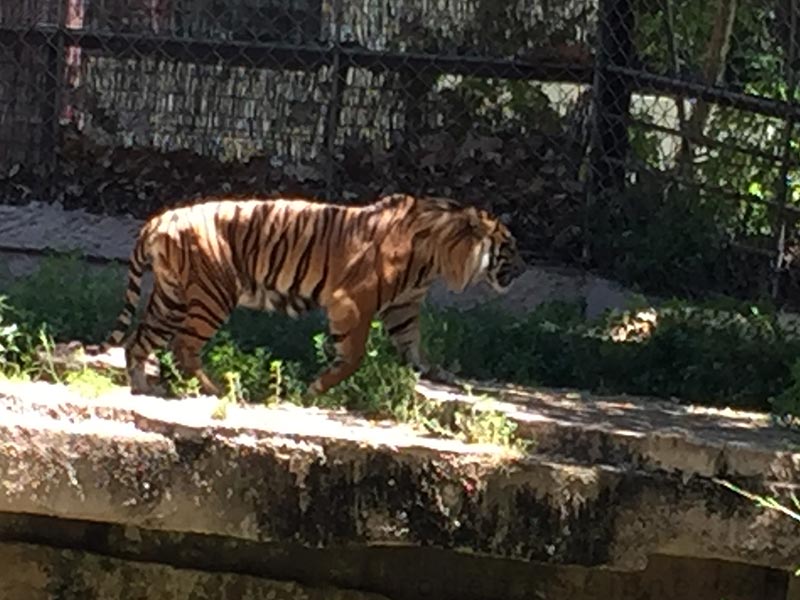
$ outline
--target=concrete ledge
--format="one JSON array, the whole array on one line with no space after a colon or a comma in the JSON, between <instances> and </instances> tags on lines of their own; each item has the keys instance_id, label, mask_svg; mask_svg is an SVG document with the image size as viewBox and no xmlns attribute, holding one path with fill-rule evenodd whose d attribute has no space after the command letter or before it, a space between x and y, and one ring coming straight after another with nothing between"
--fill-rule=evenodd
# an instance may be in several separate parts
<instances>
[{"instance_id":1,"label":"concrete ledge","mask_svg":"<svg viewBox=\"0 0 800 600\"><path fill-rule=\"evenodd\" d=\"M307 547L368 546L432 546L498 558L512 558L564 565L605 566L623 570L640 570L653 554L728 560L785 569L793 568L800 551L800 528L778 513L763 512L700 474L675 468L673 472L600 453L608 461L591 462L541 451L526 457L514 456L501 448L426 437L406 426L370 423L346 414L286 407L231 407L224 422L210 419L216 400L194 399L180 402L130 396L124 391L89 401L60 386L1 382L0 391L0 511L125 525L152 530L218 535L240 540L299 544ZM773 485L785 492L796 488L794 480L771 480L762 476L749 481L757 490ZM797 457L784 447L784 460L796 461ZM551 432L548 449L559 448ZM569 447L569 437L559 447Z\"/></svg>"},{"instance_id":2,"label":"concrete ledge","mask_svg":"<svg viewBox=\"0 0 800 600\"><path fill-rule=\"evenodd\" d=\"M537 453L590 464L612 464L620 467L679 473L683 476L754 478L757 482L790 483L800 481L800 432L776 425L769 414L751 411L695 406L672 401L623 395L600 396L574 390L528 389L512 386L483 386L476 382L474 392L489 399L480 399L482 408L501 411L517 423L519 436L535 441ZM443 387L422 383L418 389L427 397L442 403L476 403L480 400Z\"/></svg>"}]
</instances>

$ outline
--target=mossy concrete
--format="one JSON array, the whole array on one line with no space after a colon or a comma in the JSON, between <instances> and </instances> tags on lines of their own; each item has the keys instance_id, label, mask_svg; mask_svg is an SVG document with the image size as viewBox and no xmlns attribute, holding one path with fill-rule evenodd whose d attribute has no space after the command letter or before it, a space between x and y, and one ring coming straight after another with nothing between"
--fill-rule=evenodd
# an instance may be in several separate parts
<instances>
[{"instance_id":1,"label":"mossy concrete","mask_svg":"<svg viewBox=\"0 0 800 600\"><path fill-rule=\"evenodd\" d=\"M343 413L285 407L231 407L225 420L212 420L216 399L176 401L130 396L124 391L89 401L58 385L4 383L0 385L0 508L2 512L91 521L161 531L220 536L248 542L291 544L312 548L395 546L416 548L433 547L495 558L632 571L643 569L653 554L724 560L788 570L794 568L800 552L800 527L780 513L764 511L724 488L706 474L675 468L667 470L606 452L595 462L538 450L522 457L502 448L423 436L408 426L370 423ZM781 497L797 487L793 479L778 479L772 471L735 479L755 491L774 491ZM777 451L796 461L797 457L789 447ZM729 451L735 451L735 440L728 440Z\"/></svg>"}]
</instances>

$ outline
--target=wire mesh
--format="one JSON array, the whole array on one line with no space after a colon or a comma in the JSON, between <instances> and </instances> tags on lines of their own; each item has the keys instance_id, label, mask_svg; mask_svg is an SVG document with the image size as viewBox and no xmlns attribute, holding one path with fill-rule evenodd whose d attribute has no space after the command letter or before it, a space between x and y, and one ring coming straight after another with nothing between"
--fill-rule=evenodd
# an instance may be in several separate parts
<instances>
[{"instance_id":1,"label":"wire mesh","mask_svg":"<svg viewBox=\"0 0 800 600\"><path fill-rule=\"evenodd\" d=\"M539 259L585 265L658 290L705 289L745 294L791 295L799 196L796 121L800 116L797 87L798 49L797 0L566 0L558 3L529 0L0 0L0 202L21 202L36 198L106 212L126 212L142 217L166 205L211 193L266 192L302 193L335 200L365 201L390 191L446 194L511 216L525 251Z\"/></svg>"}]
</instances>

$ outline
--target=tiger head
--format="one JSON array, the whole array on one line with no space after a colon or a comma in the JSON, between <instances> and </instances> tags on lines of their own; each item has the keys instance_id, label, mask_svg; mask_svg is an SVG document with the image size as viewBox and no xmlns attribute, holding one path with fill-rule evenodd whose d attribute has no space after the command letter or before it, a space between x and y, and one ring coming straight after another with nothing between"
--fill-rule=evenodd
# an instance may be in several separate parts
<instances>
[{"instance_id":1,"label":"tiger head","mask_svg":"<svg viewBox=\"0 0 800 600\"><path fill-rule=\"evenodd\" d=\"M461 292L468 286L484 280L498 293L505 293L511 285L524 271L526 266L518 251L516 239L505 224L499 219L485 211L470 207L457 210L455 216L457 223L451 230L451 239L445 242L449 250L442 271L446 282L451 290Z\"/></svg>"}]
</instances>

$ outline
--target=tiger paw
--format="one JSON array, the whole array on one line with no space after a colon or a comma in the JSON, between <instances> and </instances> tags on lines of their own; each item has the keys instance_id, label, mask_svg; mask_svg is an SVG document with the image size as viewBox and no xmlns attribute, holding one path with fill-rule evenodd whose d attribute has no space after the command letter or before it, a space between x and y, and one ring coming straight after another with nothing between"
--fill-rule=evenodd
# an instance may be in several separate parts
<instances>
[{"instance_id":1,"label":"tiger paw","mask_svg":"<svg viewBox=\"0 0 800 600\"><path fill-rule=\"evenodd\" d=\"M319 384L315 381L306 387L306 388L300 395L300 403L305 406L313 405L318 398L320 394L319 389Z\"/></svg>"},{"instance_id":2,"label":"tiger paw","mask_svg":"<svg viewBox=\"0 0 800 600\"><path fill-rule=\"evenodd\" d=\"M420 377L434 383L453 384L456 382L456 377L453 373L438 366L430 366L420 373Z\"/></svg>"}]
</instances>

